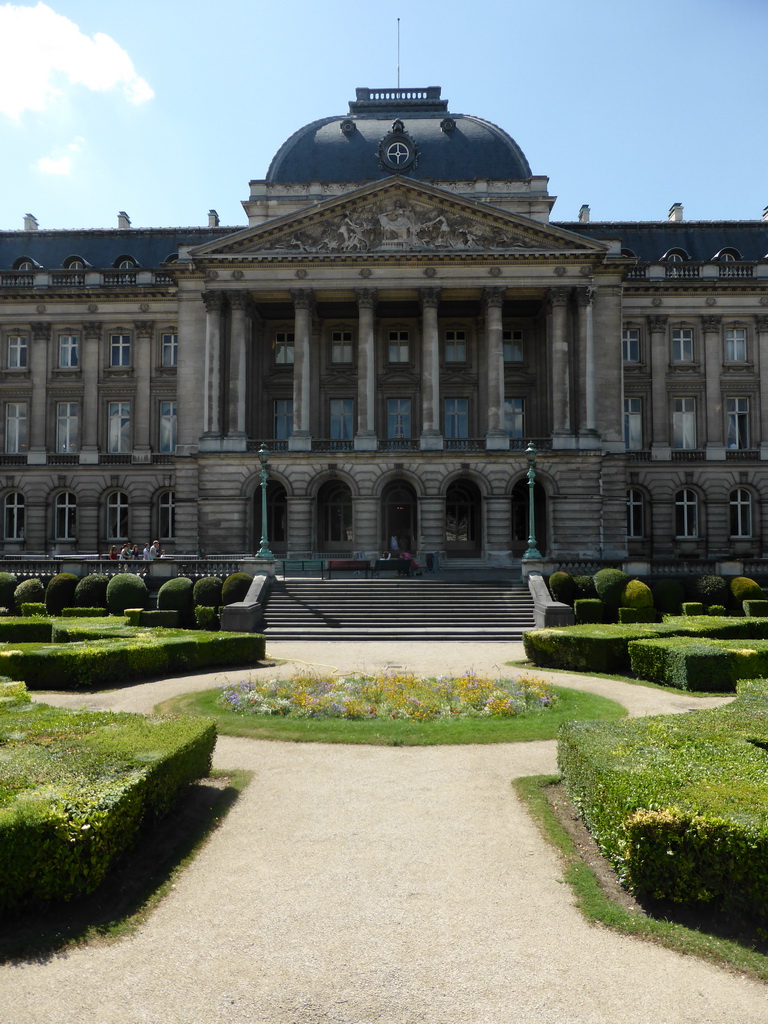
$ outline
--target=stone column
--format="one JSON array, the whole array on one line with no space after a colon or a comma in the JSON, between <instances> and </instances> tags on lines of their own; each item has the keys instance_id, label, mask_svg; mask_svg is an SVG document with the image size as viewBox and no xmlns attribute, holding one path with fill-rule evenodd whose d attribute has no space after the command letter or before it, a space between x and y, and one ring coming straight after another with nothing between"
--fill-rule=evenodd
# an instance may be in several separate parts
<instances>
[{"instance_id":1,"label":"stone column","mask_svg":"<svg viewBox=\"0 0 768 1024\"><path fill-rule=\"evenodd\" d=\"M509 495L486 497L484 502L485 508L485 556L489 565L506 567L512 565L511 548L511 500Z\"/></svg>"},{"instance_id":2,"label":"stone column","mask_svg":"<svg viewBox=\"0 0 768 1024\"><path fill-rule=\"evenodd\" d=\"M248 322L246 312L248 301L248 294L244 291L235 291L228 294L231 313L228 394L228 413L227 450L246 450L246 361Z\"/></svg>"},{"instance_id":3,"label":"stone column","mask_svg":"<svg viewBox=\"0 0 768 1024\"><path fill-rule=\"evenodd\" d=\"M706 414L703 420L706 424L706 440L707 458L724 458L723 417L723 408L720 378L722 366L721 333L722 317L709 315L702 317L702 330L704 342L706 389ZM702 418L697 415L697 420L702 423Z\"/></svg>"},{"instance_id":4,"label":"stone column","mask_svg":"<svg viewBox=\"0 0 768 1024\"><path fill-rule=\"evenodd\" d=\"M755 345L756 355L755 362L760 381L759 445L760 449L760 458L764 460L768 459L768 315L755 315Z\"/></svg>"},{"instance_id":5,"label":"stone column","mask_svg":"<svg viewBox=\"0 0 768 1024\"><path fill-rule=\"evenodd\" d=\"M569 296L569 289L562 287L550 289L549 300L551 356L552 406L551 420L553 437L563 437L572 433L569 355L567 332L567 307Z\"/></svg>"},{"instance_id":6,"label":"stone column","mask_svg":"<svg viewBox=\"0 0 768 1024\"><path fill-rule=\"evenodd\" d=\"M28 463L33 464L45 464L47 460L46 431L48 356L50 337L50 324L37 322L32 325L31 338L30 371L32 386Z\"/></svg>"},{"instance_id":7,"label":"stone column","mask_svg":"<svg viewBox=\"0 0 768 1024\"><path fill-rule=\"evenodd\" d=\"M364 552L364 557L374 558L379 555L381 540L378 529L378 515L379 501L377 497L365 496L353 496L353 522L354 550Z\"/></svg>"},{"instance_id":8,"label":"stone column","mask_svg":"<svg viewBox=\"0 0 768 1024\"><path fill-rule=\"evenodd\" d=\"M502 287L484 289L483 295L485 318L485 335L487 370L487 413L486 450L509 450L509 436L505 429L505 392L503 346L502 308L506 290Z\"/></svg>"},{"instance_id":9,"label":"stone column","mask_svg":"<svg viewBox=\"0 0 768 1024\"><path fill-rule=\"evenodd\" d=\"M221 321L224 297L222 292L204 292L203 296L206 312L206 341L204 375L203 414L203 437L210 439L220 438L221 432L220 388L221 384Z\"/></svg>"},{"instance_id":10,"label":"stone column","mask_svg":"<svg viewBox=\"0 0 768 1024\"><path fill-rule=\"evenodd\" d=\"M287 500L287 530L288 554L297 557L308 555L314 549L313 538L313 532L312 499L308 497L289 496Z\"/></svg>"},{"instance_id":11,"label":"stone column","mask_svg":"<svg viewBox=\"0 0 768 1024\"><path fill-rule=\"evenodd\" d=\"M374 316L377 293L371 289L358 289L356 293L359 317L358 332L358 379L357 402L357 431L354 441L355 450L375 451L377 446L375 423L375 347Z\"/></svg>"},{"instance_id":12,"label":"stone column","mask_svg":"<svg viewBox=\"0 0 768 1024\"><path fill-rule=\"evenodd\" d=\"M98 385L99 379L99 353L102 334L102 322L87 322L82 325L83 342L82 367L84 388L83 393L84 410L83 415L83 440L80 456L80 463L98 463L98 430L100 414Z\"/></svg>"},{"instance_id":13,"label":"stone column","mask_svg":"<svg viewBox=\"0 0 768 1024\"><path fill-rule=\"evenodd\" d=\"M418 505L418 527L419 537L417 546L420 553L434 552L443 557L445 549L445 496L429 497L420 497Z\"/></svg>"},{"instance_id":14,"label":"stone column","mask_svg":"<svg viewBox=\"0 0 768 1024\"><path fill-rule=\"evenodd\" d=\"M596 290L593 286L577 290L577 297L579 312L579 342L580 360L583 367L584 379L584 409L581 417L580 434L594 437L597 433L597 426L595 392L595 366L594 351L593 306Z\"/></svg>"},{"instance_id":15,"label":"stone column","mask_svg":"<svg viewBox=\"0 0 768 1024\"><path fill-rule=\"evenodd\" d=\"M668 320L666 316L653 315L648 317L648 326L652 383L651 437L654 456L663 459L668 458L670 442L669 433L669 403L667 394L666 377L669 361L667 331Z\"/></svg>"},{"instance_id":16,"label":"stone column","mask_svg":"<svg viewBox=\"0 0 768 1024\"><path fill-rule=\"evenodd\" d=\"M298 451L311 451L310 406L311 382L311 327L313 300L313 291L300 289L292 291L295 321L294 327L293 410L293 433L288 443L289 450Z\"/></svg>"},{"instance_id":17,"label":"stone column","mask_svg":"<svg viewBox=\"0 0 768 1024\"><path fill-rule=\"evenodd\" d=\"M430 288L419 291L422 313L422 432L419 446L423 450L442 450L443 440L440 430L440 372L438 318L438 310L440 290L435 288Z\"/></svg>"},{"instance_id":18,"label":"stone column","mask_svg":"<svg viewBox=\"0 0 768 1024\"><path fill-rule=\"evenodd\" d=\"M134 360L134 371L136 386L133 414L133 452L132 461L136 463L151 462L150 427L151 414L150 409L151 343L154 330L154 323L150 321L134 322L135 335Z\"/></svg>"}]
</instances>

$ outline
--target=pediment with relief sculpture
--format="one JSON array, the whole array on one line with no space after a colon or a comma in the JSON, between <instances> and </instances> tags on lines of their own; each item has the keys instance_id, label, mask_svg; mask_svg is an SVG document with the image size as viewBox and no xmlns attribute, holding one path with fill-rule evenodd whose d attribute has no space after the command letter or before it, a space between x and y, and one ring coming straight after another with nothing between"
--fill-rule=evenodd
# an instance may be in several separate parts
<instances>
[{"instance_id":1,"label":"pediment with relief sculpture","mask_svg":"<svg viewBox=\"0 0 768 1024\"><path fill-rule=\"evenodd\" d=\"M459 198L432 187L396 179L363 188L341 197L197 248L190 254L196 258L243 258L282 254L304 255L419 252L454 253L486 251L532 253L605 253L606 245L519 215L493 209L479 202Z\"/></svg>"}]
</instances>

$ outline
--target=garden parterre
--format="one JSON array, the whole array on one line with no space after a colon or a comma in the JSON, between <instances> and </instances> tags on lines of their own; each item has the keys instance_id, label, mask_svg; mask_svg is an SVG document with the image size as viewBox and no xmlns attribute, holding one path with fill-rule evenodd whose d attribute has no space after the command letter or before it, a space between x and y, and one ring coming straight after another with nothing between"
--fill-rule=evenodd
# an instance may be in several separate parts
<instances>
[{"instance_id":1,"label":"garden parterre","mask_svg":"<svg viewBox=\"0 0 768 1024\"><path fill-rule=\"evenodd\" d=\"M408 673L336 677L311 674L300 674L286 680L247 679L221 688L220 703L227 710L256 715L272 715L353 719L407 719L421 722L442 719L478 717L511 717L527 712L542 711L556 702L555 690L542 679L535 677L501 680L482 677L468 672L460 676L422 679Z\"/></svg>"}]
</instances>

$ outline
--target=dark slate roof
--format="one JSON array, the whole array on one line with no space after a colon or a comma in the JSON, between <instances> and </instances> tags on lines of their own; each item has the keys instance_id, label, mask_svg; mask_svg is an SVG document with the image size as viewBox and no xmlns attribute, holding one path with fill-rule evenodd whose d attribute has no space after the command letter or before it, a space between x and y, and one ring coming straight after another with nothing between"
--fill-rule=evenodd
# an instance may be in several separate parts
<instances>
[{"instance_id":1,"label":"dark slate roof","mask_svg":"<svg viewBox=\"0 0 768 1024\"><path fill-rule=\"evenodd\" d=\"M78 256L95 269L112 268L120 257L132 257L141 268L158 268L184 244L196 246L239 231L242 227L220 227L214 228L192 227L180 228L89 230L0 231L0 269L8 271L21 256L31 259L46 269L59 269L69 256Z\"/></svg>"},{"instance_id":2,"label":"dark slate roof","mask_svg":"<svg viewBox=\"0 0 768 1024\"><path fill-rule=\"evenodd\" d=\"M317 120L299 129L280 148L270 164L265 181L274 183L361 182L382 179L396 172L381 164L378 145L390 134L395 118L403 122L404 132L417 147L416 163L397 172L413 178L433 181L492 180L524 180L532 177L528 161L517 143L499 127L478 117L447 112L447 101L440 99L440 88L435 87L424 90L357 90L358 100L350 103L350 113ZM367 98L380 93L388 98L380 101ZM419 101L409 98L415 93L424 94ZM444 131L445 119L454 123ZM346 133L341 127L346 124L349 129Z\"/></svg>"},{"instance_id":3,"label":"dark slate roof","mask_svg":"<svg viewBox=\"0 0 768 1024\"><path fill-rule=\"evenodd\" d=\"M630 251L642 262L657 262L671 249L683 250L692 261L710 261L723 249L735 250L743 261L755 261L763 259L768 255L768 221L754 221L600 222L557 222L558 226L593 239L620 239L622 248Z\"/></svg>"}]
</instances>

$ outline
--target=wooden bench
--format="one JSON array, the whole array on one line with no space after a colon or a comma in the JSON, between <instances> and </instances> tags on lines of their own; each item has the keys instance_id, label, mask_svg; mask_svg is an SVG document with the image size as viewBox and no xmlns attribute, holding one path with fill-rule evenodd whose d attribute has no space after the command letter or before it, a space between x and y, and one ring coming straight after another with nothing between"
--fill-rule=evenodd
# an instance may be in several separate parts
<instances>
[{"instance_id":1,"label":"wooden bench","mask_svg":"<svg viewBox=\"0 0 768 1024\"><path fill-rule=\"evenodd\" d=\"M284 580L287 572L307 571L308 572L319 572L321 579L324 579L325 563L324 559L284 559L282 562L282 573Z\"/></svg>"},{"instance_id":2,"label":"wooden bench","mask_svg":"<svg viewBox=\"0 0 768 1024\"><path fill-rule=\"evenodd\" d=\"M376 559L372 573L374 577L379 576L382 571L395 573L400 576L412 576L411 564L407 559L392 558L390 559Z\"/></svg>"},{"instance_id":3,"label":"wooden bench","mask_svg":"<svg viewBox=\"0 0 768 1024\"><path fill-rule=\"evenodd\" d=\"M329 579L334 571L359 572L363 573L367 579L371 568L369 560L359 559L329 559L326 564Z\"/></svg>"}]
</instances>

